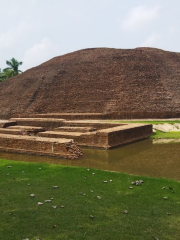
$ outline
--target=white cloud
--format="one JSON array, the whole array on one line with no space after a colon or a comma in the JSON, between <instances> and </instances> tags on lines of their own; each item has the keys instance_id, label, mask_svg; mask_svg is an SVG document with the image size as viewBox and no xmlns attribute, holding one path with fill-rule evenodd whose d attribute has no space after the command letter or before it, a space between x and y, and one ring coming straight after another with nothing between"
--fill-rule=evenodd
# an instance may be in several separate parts
<instances>
[{"instance_id":1,"label":"white cloud","mask_svg":"<svg viewBox=\"0 0 180 240\"><path fill-rule=\"evenodd\" d=\"M19 23L18 25L13 28L12 28L5 32L0 34L0 54L4 49L5 48L13 48L13 46L16 46L17 42L23 41L26 36L30 33L33 28L31 24L23 23Z\"/></svg>"},{"instance_id":2,"label":"white cloud","mask_svg":"<svg viewBox=\"0 0 180 240\"><path fill-rule=\"evenodd\" d=\"M168 36L170 37L174 36L177 32L177 30L174 26L170 26L168 29Z\"/></svg>"},{"instance_id":3,"label":"white cloud","mask_svg":"<svg viewBox=\"0 0 180 240\"><path fill-rule=\"evenodd\" d=\"M144 27L147 27L147 25L154 21L158 16L158 13L159 7L148 8L147 6L137 6L139 7L135 7L130 10L126 18L122 22L122 27L124 30L131 31L135 31Z\"/></svg>"},{"instance_id":4,"label":"white cloud","mask_svg":"<svg viewBox=\"0 0 180 240\"><path fill-rule=\"evenodd\" d=\"M160 41L161 41L162 37L162 35L160 34L155 33L153 34L146 39L145 40L140 46L143 47L153 47L157 46Z\"/></svg>"},{"instance_id":5,"label":"white cloud","mask_svg":"<svg viewBox=\"0 0 180 240\"><path fill-rule=\"evenodd\" d=\"M24 57L22 61L23 61L22 69L25 70L41 64L46 61L54 57L59 55L60 50L58 46L59 45L53 44L53 43L50 39L46 38L44 38L40 43L36 44L34 44L31 48L26 51Z\"/></svg>"}]
</instances>

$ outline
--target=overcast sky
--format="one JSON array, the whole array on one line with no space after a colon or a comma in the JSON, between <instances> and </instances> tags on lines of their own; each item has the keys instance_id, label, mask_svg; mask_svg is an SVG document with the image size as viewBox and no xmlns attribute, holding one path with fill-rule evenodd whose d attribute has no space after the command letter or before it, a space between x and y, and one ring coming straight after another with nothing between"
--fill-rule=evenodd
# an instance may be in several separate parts
<instances>
[{"instance_id":1,"label":"overcast sky","mask_svg":"<svg viewBox=\"0 0 180 240\"><path fill-rule=\"evenodd\" d=\"M139 47L153 47L171 51L180 52L180 0L0 0L0 6L1 10L0 19L0 69L6 68L5 62L13 57L19 61L23 61L23 65L21 66L21 70L25 70L38 65L54 57L85 48L103 47L116 48L123 48L127 49Z\"/></svg>"}]
</instances>

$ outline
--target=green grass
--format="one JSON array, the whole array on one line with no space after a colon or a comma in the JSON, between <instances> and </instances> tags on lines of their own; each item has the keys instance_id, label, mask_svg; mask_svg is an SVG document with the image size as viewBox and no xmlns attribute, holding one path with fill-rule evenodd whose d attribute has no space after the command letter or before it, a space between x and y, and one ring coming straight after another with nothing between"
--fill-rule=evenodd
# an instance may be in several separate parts
<instances>
[{"instance_id":1,"label":"green grass","mask_svg":"<svg viewBox=\"0 0 180 240\"><path fill-rule=\"evenodd\" d=\"M151 138L155 138L170 139L180 139L180 132L163 132L156 130L156 132L151 135Z\"/></svg>"},{"instance_id":2,"label":"green grass","mask_svg":"<svg viewBox=\"0 0 180 240\"><path fill-rule=\"evenodd\" d=\"M19 240L28 238L34 240L38 238L45 240L71 239L106 240L149 240L154 239L173 240L180 239L180 233L179 229L180 221L180 183L172 180L141 177L118 173L90 169L88 172L86 168L65 167L58 165L26 163L6 160L0 160L0 239L5 240ZM129 189L131 182L142 178L145 182L140 186L133 186L133 189ZM52 202L46 204L44 200L53 198ZM33 193L35 194L35 199L29 196ZM174 188L174 193L168 188L170 187ZM43 202L42 206L37 205L38 202ZM124 210L129 210L128 214L124 214ZM103 198L98 200L97 196L101 196ZM51 207L57 205L57 210ZM52 186L59 186L53 190ZM108 181L108 183L103 183L103 181ZM167 196L167 200L162 199ZM171 216L166 214L171 212ZM90 218L91 214L95 218ZM162 190L163 186L167 187ZM60 207L64 204L64 208Z\"/></svg>"},{"instance_id":3,"label":"green grass","mask_svg":"<svg viewBox=\"0 0 180 240\"><path fill-rule=\"evenodd\" d=\"M138 123L157 124L170 123L168 124L180 123L180 120L161 120L163 121L159 120L153 120L155 121L151 120L143 121L139 120L137 121L131 120L133 121L128 120L130 121L126 120L128 121L124 120L123 121L121 120L109 120L107 121L118 123Z\"/></svg>"}]
</instances>

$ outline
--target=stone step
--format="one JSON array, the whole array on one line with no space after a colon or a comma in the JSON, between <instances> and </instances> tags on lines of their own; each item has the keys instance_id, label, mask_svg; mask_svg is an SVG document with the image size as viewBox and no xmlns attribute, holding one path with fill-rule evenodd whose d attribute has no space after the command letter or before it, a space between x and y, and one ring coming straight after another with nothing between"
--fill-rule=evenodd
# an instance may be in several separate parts
<instances>
[{"instance_id":1,"label":"stone step","mask_svg":"<svg viewBox=\"0 0 180 240\"><path fill-rule=\"evenodd\" d=\"M86 121L88 120L67 121L63 119L49 118L11 118L11 121L16 121L17 123L17 125L26 126L31 126L44 127L46 131L47 130L50 131L60 127L78 127L95 128L99 130L100 129L110 128L111 127L118 126L121 124L112 123L108 123L96 120L92 120Z\"/></svg>"},{"instance_id":2,"label":"stone step","mask_svg":"<svg viewBox=\"0 0 180 240\"><path fill-rule=\"evenodd\" d=\"M6 128L6 130L14 130L14 133L16 130L17 134L19 131L19 135L35 135L39 132L41 132L45 131L45 128L41 127L29 126L21 126L17 125L15 126L11 126Z\"/></svg>"},{"instance_id":3,"label":"stone step","mask_svg":"<svg viewBox=\"0 0 180 240\"><path fill-rule=\"evenodd\" d=\"M0 128L5 128L9 126L13 126L18 124L17 123L15 120L0 120Z\"/></svg>"},{"instance_id":4,"label":"stone step","mask_svg":"<svg viewBox=\"0 0 180 240\"><path fill-rule=\"evenodd\" d=\"M26 132L19 129L4 128L0 128L0 133L5 134L20 135L28 135L27 132L25 133Z\"/></svg>"},{"instance_id":5,"label":"stone step","mask_svg":"<svg viewBox=\"0 0 180 240\"><path fill-rule=\"evenodd\" d=\"M104 129L113 127L118 126L122 125L121 124L111 123L102 122L101 120L101 122L97 120L98 121L92 121L94 120L90 121L82 120L80 122L80 120L78 121L64 121L63 126L66 127L86 127L95 128L99 130L100 129Z\"/></svg>"},{"instance_id":6,"label":"stone step","mask_svg":"<svg viewBox=\"0 0 180 240\"><path fill-rule=\"evenodd\" d=\"M43 114L17 114L13 115L13 118L50 118L67 119L72 120L89 119L102 119L104 118L104 114L100 113L47 113Z\"/></svg>"},{"instance_id":7,"label":"stone step","mask_svg":"<svg viewBox=\"0 0 180 240\"><path fill-rule=\"evenodd\" d=\"M76 132L65 132L61 131L63 132L57 131L47 131L43 132L40 132L36 135L40 137L55 138L61 138L72 139L76 140L74 139L81 137L79 136L84 135L84 133Z\"/></svg>"},{"instance_id":8,"label":"stone step","mask_svg":"<svg viewBox=\"0 0 180 240\"><path fill-rule=\"evenodd\" d=\"M82 155L82 151L77 146L72 139L58 138L60 139L54 138L39 137L29 136L22 136L7 134L1 134L0 132L0 150L2 151L9 152L22 153L31 154L42 155L60 157L66 158L70 158L72 159L77 158Z\"/></svg>"},{"instance_id":9,"label":"stone step","mask_svg":"<svg viewBox=\"0 0 180 240\"><path fill-rule=\"evenodd\" d=\"M63 119L49 118L11 118L11 121L16 121L17 123L17 125L26 126L31 126L42 127L46 129L47 130L54 130L52 129L65 125L62 123L66 120Z\"/></svg>"},{"instance_id":10,"label":"stone step","mask_svg":"<svg viewBox=\"0 0 180 240\"><path fill-rule=\"evenodd\" d=\"M96 129L98 128L88 127L70 127L66 126L68 127L59 127L54 129L54 131L59 131L63 132L61 131L66 132L82 132L80 133L86 132L90 132L98 130Z\"/></svg>"}]
</instances>

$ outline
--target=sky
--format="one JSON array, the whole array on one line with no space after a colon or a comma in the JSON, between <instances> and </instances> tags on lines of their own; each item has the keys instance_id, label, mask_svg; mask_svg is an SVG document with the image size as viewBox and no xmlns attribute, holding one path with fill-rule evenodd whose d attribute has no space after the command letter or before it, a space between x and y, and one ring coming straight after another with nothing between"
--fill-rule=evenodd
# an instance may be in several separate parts
<instances>
[{"instance_id":1,"label":"sky","mask_svg":"<svg viewBox=\"0 0 180 240\"><path fill-rule=\"evenodd\" d=\"M41 64L54 57L86 48L93 48L102 47L124 49L130 49L138 47L151 47L158 48L169 51L180 52L180 16L179 12L180 8L180 0L0 0L0 6L1 10L0 19L0 69L6 68L6 61L13 57L24 64L19 68L23 71Z\"/></svg>"}]
</instances>

